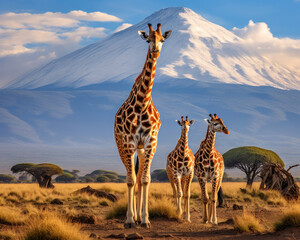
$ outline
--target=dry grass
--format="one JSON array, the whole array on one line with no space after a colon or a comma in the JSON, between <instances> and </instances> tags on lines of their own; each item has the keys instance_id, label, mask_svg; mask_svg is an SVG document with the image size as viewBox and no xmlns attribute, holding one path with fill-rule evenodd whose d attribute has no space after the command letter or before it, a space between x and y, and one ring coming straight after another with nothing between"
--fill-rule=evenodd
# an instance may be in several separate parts
<instances>
[{"instance_id":1,"label":"dry grass","mask_svg":"<svg viewBox=\"0 0 300 240\"><path fill-rule=\"evenodd\" d=\"M127 198L120 199L117 203L113 204L107 213L105 217L107 219L124 218L125 218L127 210Z\"/></svg>"},{"instance_id":2,"label":"dry grass","mask_svg":"<svg viewBox=\"0 0 300 240\"><path fill-rule=\"evenodd\" d=\"M0 240L16 240L21 239L20 235L13 231L9 230L1 230L0 235Z\"/></svg>"},{"instance_id":3,"label":"dry grass","mask_svg":"<svg viewBox=\"0 0 300 240\"><path fill-rule=\"evenodd\" d=\"M11 225L21 225L25 223L25 217L21 215L21 213L19 209L8 207L0 207L0 224Z\"/></svg>"},{"instance_id":4,"label":"dry grass","mask_svg":"<svg viewBox=\"0 0 300 240\"><path fill-rule=\"evenodd\" d=\"M289 210L287 212L283 213L279 220L274 224L274 227L275 231L282 230L288 227L293 227L300 228L300 205L298 204L296 205L291 205Z\"/></svg>"},{"instance_id":5,"label":"dry grass","mask_svg":"<svg viewBox=\"0 0 300 240\"><path fill-rule=\"evenodd\" d=\"M0 223L9 225L8 228L15 229L22 229L23 235L19 235L8 230L5 232L1 232L0 238L21 240L27 239L38 239L29 237L44 233L54 228L59 229L54 234L62 234L62 236L67 236L72 232L76 232L76 237L81 236L79 230L81 225L76 225L69 223L65 220L70 216L89 215L93 215L98 223L105 219L123 219L126 217L127 205L127 187L125 183L81 183L79 184L55 184L55 189L40 189L37 184L0 184ZM262 226L256 218L248 212L254 212L260 219L259 211L253 211L252 210L257 208L269 211L280 208L284 213L282 217L276 224L276 229L280 229L284 226L299 226L299 217L300 211L296 203L289 210L289 205L283 197L277 191L258 191L259 183L254 183L253 188L242 193L240 188L245 188L245 183L223 183L222 187L228 207L232 209L232 205L235 203L243 205L247 212L241 216L236 216L234 220L235 228L241 231L252 232L261 232L271 228L273 223L269 222L270 226ZM175 202L172 196L173 195L170 183L151 183L149 195L149 214L152 219L155 218L177 219ZM114 203L106 199L102 199L86 194L74 195L73 192L86 186L89 185L93 188L109 192L117 195L120 200ZM191 209L193 209L201 214L201 194L199 183L192 183L191 188ZM53 205L49 203L56 198L60 199L64 205ZM32 222L28 225L28 219L41 219L40 224L38 221ZM211 193L211 184L208 184L208 192ZM71 234L68 239L75 239ZM232 211L232 217L237 213ZM55 222L59 223L61 228L58 227ZM81 239L87 239L84 234ZM63 237L53 239L67 239Z\"/></svg>"},{"instance_id":6,"label":"dry grass","mask_svg":"<svg viewBox=\"0 0 300 240\"><path fill-rule=\"evenodd\" d=\"M87 235L83 234L79 229L80 228L78 225L69 223L65 220L60 217L58 217L52 213L45 213L35 218L29 225L24 237L24 240L41 240L39 239L47 240L51 240L55 239L60 240L70 240L68 239L77 240L85 240L89 239Z\"/></svg>"},{"instance_id":7,"label":"dry grass","mask_svg":"<svg viewBox=\"0 0 300 240\"><path fill-rule=\"evenodd\" d=\"M249 213L244 212L243 214L239 216L235 216L233 219L234 223L234 228L239 231L242 232L261 232L264 230L262 226L259 222L259 220Z\"/></svg>"},{"instance_id":8,"label":"dry grass","mask_svg":"<svg viewBox=\"0 0 300 240\"><path fill-rule=\"evenodd\" d=\"M164 196L159 199L150 199L149 206L149 217L152 218L159 217L169 219L177 219L176 208L174 204L172 199L169 197Z\"/></svg>"}]
</instances>

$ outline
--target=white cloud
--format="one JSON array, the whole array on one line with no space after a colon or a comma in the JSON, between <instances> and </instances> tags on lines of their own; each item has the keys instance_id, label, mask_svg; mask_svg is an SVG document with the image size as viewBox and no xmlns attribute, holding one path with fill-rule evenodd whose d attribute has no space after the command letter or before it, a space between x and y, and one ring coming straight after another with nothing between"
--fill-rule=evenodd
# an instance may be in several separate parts
<instances>
[{"instance_id":1,"label":"white cloud","mask_svg":"<svg viewBox=\"0 0 300 240\"><path fill-rule=\"evenodd\" d=\"M233 33L234 33L241 38L240 44L244 45L249 49L258 52L262 55L267 57L280 64L295 71L299 72L300 66L300 39L282 38L278 38L274 37L266 23L262 22L254 23L251 19L246 27L240 29L236 27L232 29Z\"/></svg>"},{"instance_id":2,"label":"white cloud","mask_svg":"<svg viewBox=\"0 0 300 240\"><path fill-rule=\"evenodd\" d=\"M133 25L129 23L124 23L118 27L117 28L114 32L118 32L128 28L129 27L131 27Z\"/></svg>"},{"instance_id":3,"label":"white cloud","mask_svg":"<svg viewBox=\"0 0 300 240\"><path fill-rule=\"evenodd\" d=\"M28 28L43 29L51 27L51 28L56 27L67 27L67 28L79 26L81 20L87 21L100 22L105 22L109 21L114 22L119 22L123 20L115 16L100 12L93 12L89 13L79 10L75 11L72 11L68 13L62 13L58 12L56 13L52 12L48 12L40 14L22 13L14 13L12 12L0 15L0 27L7 28L15 29Z\"/></svg>"},{"instance_id":4,"label":"white cloud","mask_svg":"<svg viewBox=\"0 0 300 240\"><path fill-rule=\"evenodd\" d=\"M53 12L47 12L39 14L25 13L15 13L11 12L0 15L0 71L1 81L0 86L4 86L9 82L21 75L39 66L48 62L53 59L64 55L79 48L82 41L92 38L104 38L109 30L103 27L92 27L90 23L101 22L118 22L123 21L118 17L101 12L86 12L79 10L75 10L67 13Z\"/></svg>"}]
</instances>

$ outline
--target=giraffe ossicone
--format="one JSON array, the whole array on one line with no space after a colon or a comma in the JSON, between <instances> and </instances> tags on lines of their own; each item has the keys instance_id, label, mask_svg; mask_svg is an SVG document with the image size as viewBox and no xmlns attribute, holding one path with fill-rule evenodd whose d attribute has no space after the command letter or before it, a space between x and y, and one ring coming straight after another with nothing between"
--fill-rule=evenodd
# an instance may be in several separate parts
<instances>
[{"instance_id":1,"label":"giraffe ossicone","mask_svg":"<svg viewBox=\"0 0 300 240\"><path fill-rule=\"evenodd\" d=\"M215 142L216 132L222 132L229 135L229 132L221 118L218 118L216 114L210 114L210 119L204 119L208 124L206 136L204 140L202 141L198 150L195 154L195 165L194 172L198 179L200 185L203 205L203 222L205 223L210 222L214 224L217 224L216 208L217 194L221 186L223 176L224 172L224 161L222 155L216 150L215 146ZM208 195L207 191L206 184L209 179L212 184L212 189L210 209L208 211Z\"/></svg>"},{"instance_id":2,"label":"giraffe ossicone","mask_svg":"<svg viewBox=\"0 0 300 240\"><path fill-rule=\"evenodd\" d=\"M181 204L182 196L184 199L184 219L190 223L190 208L189 204L190 196L190 188L194 173L194 160L195 158L191 150L188 145L188 134L190 126L194 123L193 119L190 122L187 115L185 120L182 115L181 120L176 120L181 127L181 135L174 150L168 155L166 168L167 174L173 190L173 194L176 199L177 207L177 212L178 218L181 218L182 212Z\"/></svg>"},{"instance_id":3,"label":"giraffe ossicone","mask_svg":"<svg viewBox=\"0 0 300 240\"><path fill-rule=\"evenodd\" d=\"M141 226L148 228L150 227L148 208L148 195L150 180L150 166L156 150L158 133L161 123L159 113L153 103L151 93L155 75L157 58L159 57L163 43L170 35L172 31L168 31L161 35L161 24L157 24L157 30L153 30L152 24L148 24L149 30L149 34L143 31L138 32L142 39L146 40L149 45L146 60L142 71L135 81L128 97L116 113L115 118L114 130L115 138L120 157L126 169L127 173L126 180L128 188L128 198L127 215L125 223L125 228L131 228L136 227L136 221L141 222ZM134 153L137 152L139 163L138 171L136 176L134 164ZM137 198L135 199L134 195L136 182L138 186Z\"/></svg>"}]
</instances>

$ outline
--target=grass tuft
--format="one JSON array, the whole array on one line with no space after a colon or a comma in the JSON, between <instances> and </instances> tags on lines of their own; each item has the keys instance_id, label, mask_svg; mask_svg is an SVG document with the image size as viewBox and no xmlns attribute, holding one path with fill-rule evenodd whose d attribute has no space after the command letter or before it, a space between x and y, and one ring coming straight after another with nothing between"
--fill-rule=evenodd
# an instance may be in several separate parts
<instances>
[{"instance_id":1,"label":"grass tuft","mask_svg":"<svg viewBox=\"0 0 300 240\"><path fill-rule=\"evenodd\" d=\"M276 231L282 230L288 227L295 227L300 228L300 206L298 205L294 207L294 208L287 212L283 214L279 221L275 223L275 225L274 227Z\"/></svg>"},{"instance_id":2,"label":"grass tuft","mask_svg":"<svg viewBox=\"0 0 300 240\"><path fill-rule=\"evenodd\" d=\"M119 218L123 219L126 215L127 211L127 199L124 198L123 200L119 200L117 203L113 204L107 213L105 218L108 219L112 219Z\"/></svg>"},{"instance_id":3,"label":"grass tuft","mask_svg":"<svg viewBox=\"0 0 300 240\"><path fill-rule=\"evenodd\" d=\"M13 208L1 207L0 208L0 224L11 225L20 225L24 224L25 220L25 218L21 215L22 214Z\"/></svg>"},{"instance_id":4,"label":"grass tuft","mask_svg":"<svg viewBox=\"0 0 300 240\"><path fill-rule=\"evenodd\" d=\"M236 215L233 219L234 223L234 228L239 231L242 232L262 232L263 230L263 229L258 220L255 216L252 215L244 212L243 215L237 216Z\"/></svg>"},{"instance_id":5,"label":"grass tuft","mask_svg":"<svg viewBox=\"0 0 300 240\"><path fill-rule=\"evenodd\" d=\"M151 201L149 205L149 217L151 218L160 217L170 219L177 219L176 209L171 199L166 197L162 197L161 199L155 199L155 201Z\"/></svg>"},{"instance_id":6,"label":"grass tuft","mask_svg":"<svg viewBox=\"0 0 300 240\"><path fill-rule=\"evenodd\" d=\"M24 240L41 240L39 239L48 240L70 240L68 239L77 240L86 240L89 238L77 229L79 229L77 225L69 223L54 215L49 213L45 213L44 215L37 218L33 220L29 226L28 230L25 235Z\"/></svg>"},{"instance_id":7,"label":"grass tuft","mask_svg":"<svg viewBox=\"0 0 300 240\"><path fill-rule=\"evenodd\" d=\"M1 230L0 235L0 240L16 240L21 238L14 232L10 230Z\"/></svg>"}]
</instances>

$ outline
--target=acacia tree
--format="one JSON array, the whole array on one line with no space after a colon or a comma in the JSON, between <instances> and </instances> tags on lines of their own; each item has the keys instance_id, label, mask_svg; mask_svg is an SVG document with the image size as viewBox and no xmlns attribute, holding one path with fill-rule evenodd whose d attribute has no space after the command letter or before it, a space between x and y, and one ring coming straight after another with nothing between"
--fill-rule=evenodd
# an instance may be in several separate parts
<instances>
[{"instance_id":1,"label":"acacia tree","mask_svg":"<svg viewBox=\"0 0 300 240\"><path fill-rule=\"evenodd\" d=\"M3 183L10 183L16 180L15 177L14 177L10 175L4 174L0 174L0 182Z\"/></svg>"},{"instance_id":2,"label":"acacia tree","mask_svg":"<svg viewBox=\"0 0 300 240\"><path fill-rule=\"evenodd\" d=\"M243 147L240 147L232 149L226 152L223 156L225 162L225 166L229 168L238 168L246 174L247 182L247 187L252 187L253 182L255 177L260 173L263 163L267 162L272 163L276 163L284 167L284 163L280 157L273 151L257 147L251 146L247 146Z\"/></svg>"},{"instance_id":3,"label":"acacia tree","mask_svg":"<svg viewBox=\"0 0 300 240\"><path fill-rule=\"evenodd\" d=\"M63 173L62 169L58 166L54 164L48 163L37 164L31 163L20 163L22 164L17 164L12 167L11 170L14 173L23 173L32 175L37 181L38 182L40 187L47 188L54 188L54 186L52 183L52 176L54 175L58 175Z\"/></svg>"}]
</instances>

